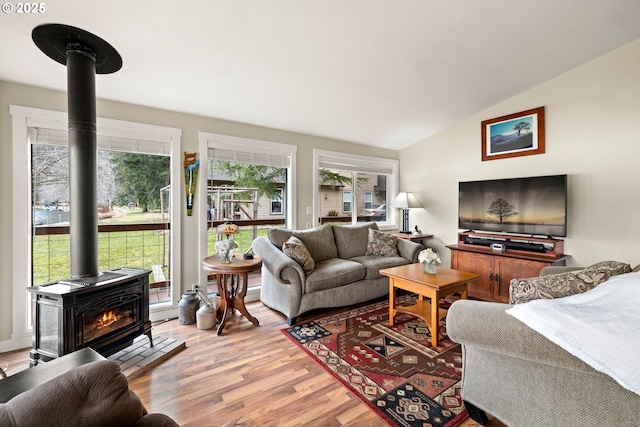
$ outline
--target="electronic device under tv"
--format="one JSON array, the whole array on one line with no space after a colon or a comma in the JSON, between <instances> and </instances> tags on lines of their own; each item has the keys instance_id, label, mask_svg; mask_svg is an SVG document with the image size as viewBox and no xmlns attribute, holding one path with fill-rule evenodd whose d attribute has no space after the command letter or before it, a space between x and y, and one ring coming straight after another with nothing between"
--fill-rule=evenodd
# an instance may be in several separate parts
<instances>
[{"instance_id":1,"label":"electronic device under tv","mask_svg":"<svg viewBox=\"0 0 640 427\"><path fill-rule=\"evenodd\" d=\"M459 228L466 230L548 236L565 237L567 230L567 175L531 177L459 182Z\"/></svg>"}]
</instances>

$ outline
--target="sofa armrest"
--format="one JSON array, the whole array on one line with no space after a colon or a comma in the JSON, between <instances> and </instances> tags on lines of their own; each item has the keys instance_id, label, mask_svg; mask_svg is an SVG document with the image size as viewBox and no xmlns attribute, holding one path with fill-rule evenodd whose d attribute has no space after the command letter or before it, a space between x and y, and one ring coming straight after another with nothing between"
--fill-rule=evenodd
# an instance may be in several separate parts
<instances>
[{"instance_id":1,"label":"sofa armrest","mask_svg":"<svg viewBox=\"0 0 640 427\"><path fill-rule=\"evenodd\" d=\"M465 346L475 347L487 351L530 361L578 371L597 374L595 370L523 323L504 311L512 305L498 303L470 300L458 300L449 309L446 320L446 329L450 339Z\"/></svg>"},{"instance_id":2,"label":"sofa armrest","mask_svg":"<svg viewBox=\"0 0 640 427\"><path fill-rule=\"evenodd\" d=\"M155 414L148 419L149 415L137 395L128 388L128 381L116 362L105 360L84 364L15 397L4 404L0 404L0 426L69 425L90 425L98 427L117 426L129 426L133 425L163 427L175 427L179 425L167 416L162 414Z\"/></svg>"},{"instance_id":3,"label":"sofa armrest","mask_svg":"<svg viewBox=\"0 0 640 427\"><path fill-rule=\"evenodd\" d=\"M583 267L558 266L547 266L542 268L540 272L539 276L544 276L552 274L555 274L566 273L583 269L585 268Z\"/></svg>"},{"instance_id":4,"label":"sofa armrest","mask_svg":"<svg viewBox=\"0 0 640 427\"><path fill-rule=\"evenodd\" d=\"M289 257L280 249L273 245L267 236L260 236L254 240L252 246L255 253L262 259L263 267L267 269L276 279L282 283L289 283L292 281L286 278L292 276L298 280L301 284L305 283L306 276L304 271L298 263Z\"/></svg>"},{"instance_id":5,"label":"sofa armrest","mask_svg":"<svg viewBox=\"0 0 640 427\"><path fill-rule=\"evenodd\" d=\"M399 255L407 259L412 263L418 263L418 255L420 251L424 249L424 247L422 244L405 239L397 238L397 247Z\"/></svg>"}]
</instances>

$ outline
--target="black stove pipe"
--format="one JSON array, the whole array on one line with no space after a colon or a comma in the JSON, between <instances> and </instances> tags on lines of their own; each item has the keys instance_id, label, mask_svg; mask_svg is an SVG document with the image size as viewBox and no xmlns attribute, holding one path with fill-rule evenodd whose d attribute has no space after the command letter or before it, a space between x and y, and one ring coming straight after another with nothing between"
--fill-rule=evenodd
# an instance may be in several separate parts
<instances>
[{"instance_id":1,"label":"black stove pipe","mask_svg":"<svg viewBox=\"0 0 640 427\"><path fill-rule=\"evenodd\" d=\"M45 24L35 28L31 34L35 43L46 55L67 67L68 101L69 156L70 198L70 224L71 280L98 276L98 224L97 201L97 137L96 114L95 75L117 72L122 66L121 57L113 47L101 38L78 28L60 24Z\"/></svg>"},{"instance_id":2,"label":"black stove pipe","mask_svg":"<svg viewBox=\"0 0 640 427\"><path fill-rule=\"evenodd\" d=\"M71 279L76 279L98 275L98 226L97 203L97 141L95 83L95 55L90 51L77 44L70 44L67 48L68 108L70 191L70 216Z\"/></svg>"}]
</instances>

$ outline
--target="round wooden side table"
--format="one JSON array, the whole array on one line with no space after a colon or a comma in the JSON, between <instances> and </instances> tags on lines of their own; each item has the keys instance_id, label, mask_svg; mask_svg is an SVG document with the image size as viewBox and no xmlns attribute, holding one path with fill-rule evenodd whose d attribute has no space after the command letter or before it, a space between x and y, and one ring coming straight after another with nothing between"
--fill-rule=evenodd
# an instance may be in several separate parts
<instances>
[{"instance_id":1,"label":"round wooden side table","mask_svg":"<svg viewBox=\"0 0 640 427\"><path fill-rule=\"evenodd\" d=\"M246 295L248 284L248 274L260 269L262 265L262 260L256 256L252 259L244 259L241 255L235 254L231 263L222 263L219 255L213 255L205 258L202 263L203 269L215 274L219 294L221 298L220 306L217 310L217 316L222 319L217 331L217 335L221 335L229 315L234 313L236 309L245 317L255 325L259 325L259 321L248 312L245 306L244 299Z\"/></svg>"}]
</instances>

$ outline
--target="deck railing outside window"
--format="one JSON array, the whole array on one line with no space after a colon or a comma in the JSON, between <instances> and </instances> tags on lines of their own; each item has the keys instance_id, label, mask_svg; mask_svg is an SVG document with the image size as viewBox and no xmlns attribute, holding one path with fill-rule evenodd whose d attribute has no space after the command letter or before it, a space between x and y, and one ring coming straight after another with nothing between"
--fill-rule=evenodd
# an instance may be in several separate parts
<instances>
[{"instance_id":1,"label":"deck railing outside window","mask_svg":"<svg viewBox=\"0 0 640 427\"><path fill-rule=\"evenodd\" d=\"M98 226L98 265L100 271L126 266L146 269L154 271L149 280L153 283L166 280L169 276L167 269L169 264L169 223L150 223L148 224L111 224ZM70 277L70 243L69 226L64 226L34 226L33 253L33 283L37 285Z\"/></svg>"},{"instance_id":2,"label":"deck railing outside window","mask_svg":"<svg viewBox=\"0 0 640 427\"><path fill-rule=\"evenodd\" d=\"M120 224L98 225L98 263L100 271L126 266L151 270L150 281L150 300L152 304L169 301L170 293L170 223L149 223L147 224ZM69 226L35 226L33 242L33 284L43 284L70 277L70 245ZM233 222L240 227L240 232L233 236L239 246L236 253L244 253L250 248L253 240L259 236L267 235L270 228L284 227L284 219L274 219L270 220L245 220ZM210 221L207 233L207 253L211 255L216 253L215 248L216 241L225 236L216 235L216 226L223 222ZM210 276L208 281L213 281L214 277ZM214 283L211 291L216 291ZM253 279L252 283L260 283Z\"/></svg>"}]
</instances>

